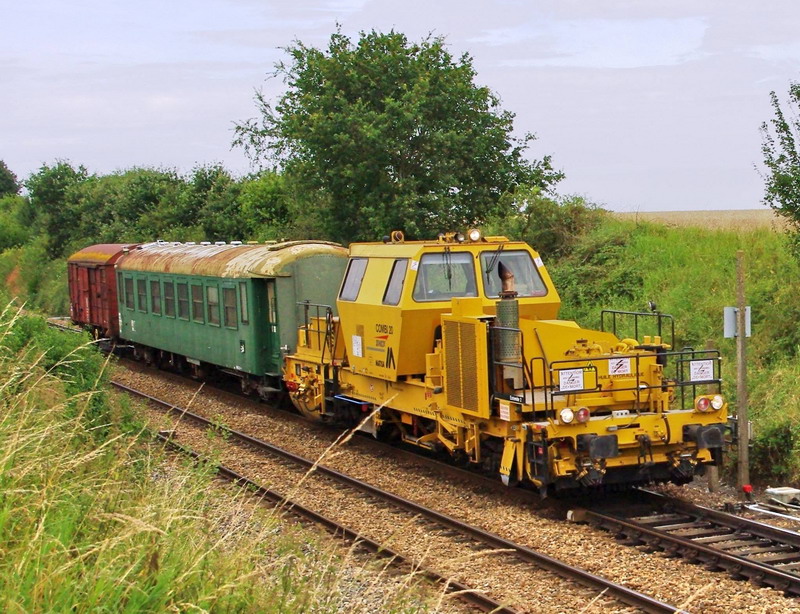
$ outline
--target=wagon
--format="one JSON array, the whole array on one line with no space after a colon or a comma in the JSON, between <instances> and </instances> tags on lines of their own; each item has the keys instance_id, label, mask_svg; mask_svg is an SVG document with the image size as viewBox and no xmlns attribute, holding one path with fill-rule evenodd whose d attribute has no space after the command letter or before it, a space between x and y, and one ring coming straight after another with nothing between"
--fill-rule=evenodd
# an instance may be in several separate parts
<instances>
[{"instance_id":1,"label":"wagon","mask_svg":"<svg viewBox=\"0 0 800 614\"><path fill-rule=\"evenodd\" d=\"M117 264L118 305L120 316L120 336L148 361L166 361L175 366L185 366L201 377L210 368L223 370L241 378L243 390L267 393L280 387L283 355L296 347L298 326L305 315L297 303L322 304L336 296L347 261L347 250L336 244L314 241L295 241L269 244L178 244L162 242L139 246L126 252Z\"/></svg>"},{"instance_id":2,"label":"wagon","mask_svg":"<svg viewBox=\"0 0 800 614\"><path fill-rule=\"evenodd\" d=\"M67 261L70 305L70 315L73 322L92 331L95 337L116 338L119 333L119 320L117 306L117 293L114 275L115 264L125 251L136 247L136 244L98 244L83 249L72 255Z\"/></svg>"}]
</instances>

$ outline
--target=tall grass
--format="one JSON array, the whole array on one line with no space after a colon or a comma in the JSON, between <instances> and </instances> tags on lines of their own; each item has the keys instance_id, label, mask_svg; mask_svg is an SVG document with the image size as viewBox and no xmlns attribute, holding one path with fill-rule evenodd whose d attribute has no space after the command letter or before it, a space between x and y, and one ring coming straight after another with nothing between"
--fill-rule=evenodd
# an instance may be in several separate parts
<instances>
[{"instance_id":1,"label":"tall grass","mask_svg":"<svg viewBox=\"0 0 800 614\"><path fill-rule=\"evenodd\" d=\"M359 583L372 581L354 574L333 548L302 529L287 529L278 516L251 504L251 496L242 491L220 497L210 469L182 465L135 432L123 409L100 390L105 360L83 341L61 334L55 340L61 345L49 346L49 331L12 308L0 315L0 612L312 612L361 611ZM424 607L400 591L380 591L375 607L388 611L418 611Z\"/></svg>"}]
</instances>

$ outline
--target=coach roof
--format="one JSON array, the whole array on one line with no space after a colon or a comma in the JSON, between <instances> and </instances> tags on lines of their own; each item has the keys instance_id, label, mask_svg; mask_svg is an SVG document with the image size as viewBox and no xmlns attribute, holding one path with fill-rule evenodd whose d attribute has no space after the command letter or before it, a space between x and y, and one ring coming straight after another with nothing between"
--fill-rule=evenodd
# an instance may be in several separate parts
<instances>
[{"instance_id":1,"label":"coach roof","mask_svg":"<svg viewBox=\"0 0 800 614\"><path fill-rule=\"evenodd\" d=\"M124 249L129 249L134 247L138 244L132 243L126 244L98 244L87 247L73 254L68 258L68 262L89 265L100 265L109 263L116 257L121 255Z\"/></svg>"},{"instance_id":2,"label":"coach roof","mask_svg":"<svg viewBox=\"0 0 800 614\"><path fill-rule=\"evenodd\" d=\"M317 241L291 241L279 243L255 245L251 244L224 244L202 245L161 242L146 244L130 250L120 260L116 268L126 271L141 271L230 278L269 277L289 276L291 272L286 268L295 261L314 256L326 256L334 258L347 258L347 250L336 243Z\"/></svg>"}]
</instances>

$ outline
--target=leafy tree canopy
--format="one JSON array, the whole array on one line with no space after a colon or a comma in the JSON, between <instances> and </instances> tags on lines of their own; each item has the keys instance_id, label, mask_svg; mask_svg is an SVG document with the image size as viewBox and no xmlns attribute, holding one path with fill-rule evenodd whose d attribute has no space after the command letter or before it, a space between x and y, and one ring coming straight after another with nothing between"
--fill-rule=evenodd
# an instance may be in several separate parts
<instances>
[{"instance_id":1,"label":"leafy tree canopy","mask_svg":"<svg viewBox=\"0 0 800 614\"><path fill-rule=\"evenodd\" d=\"M53 166L43 165L37 173L33 174L26 180L25 185L29 193L30 209L29 219L46 235L47 251L52 258L60 256L74 231L76 220L76 210L71 204L70 192L88 179L88 171L82 166L75 168L67 161L59 161Z\"/></svg>"},{"instance_id":2,"label":"leafy tree canopy","mask_svg":"<svg viewBox=\"0 0 800 614\"><path fill-rule=\"evenodd\" d=\"M19 193L21 189L21 186L17 180L16 176L8 167L4 161L0 160L0 197L11 195L15 195Z\"/></svg>"},{"instance_id":3,"label":"leafy tree canopy","mask_svg":"<svg viewBox=\"0 0 800 614\"><path fill-rule=\"evenodd\" d=\"M236 125L234 145L242 146L253 161L279 165L293 178L319 214L321 229L328 237L343 241L373 239L401 227L409 237L430 237L439 232L482 222L491 214L499 212L501 196L521 183L548 190L564 176L553 169L549 156L531 162L523 156L535 136L528 134L518 139L512 136L514 114L501 109L498 97L485 87L476 85L472 58L466 54L454 60L441 37L429 37L415 44L398 32L381 33L374 31L362 34L355 44L338 30L330 38L327 49L316 49L297 42L285 49L290 59L277 64L275 75L282 77L288 89L274 105L260 92L255 97L260 117Z\"/></svg>"},{"instance_id":4,"label":"leafy tree canopy","mask_svg":"<svg viewBox=\"0 0 800 614\"><path fill-rule=\"evenodd\" d=\"M800 150L797 143L800 138L800 83L791 83L789 88L788 113L785 113L778 97L774 91L770 93L774 116L769 122L762 123L762 151L767 171L763 176L765 183L765 203L789 220L794 227L796 235L800 230Z\"/></svg>"}]
</instances>

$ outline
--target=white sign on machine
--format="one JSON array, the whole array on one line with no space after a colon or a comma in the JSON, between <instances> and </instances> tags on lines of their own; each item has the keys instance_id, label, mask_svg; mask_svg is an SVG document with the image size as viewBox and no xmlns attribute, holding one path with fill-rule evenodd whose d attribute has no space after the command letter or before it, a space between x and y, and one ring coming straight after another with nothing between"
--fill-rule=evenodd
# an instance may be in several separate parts
<instances>
[{"instance_id":1,"label":"white sign on machine","mask_svg":"<svg viewBox=\"0 0 800 614\"><path fill-rule=\"evenodd\" d=\"M358 335L352 335L352 352L353 356L361 358L363 355L363 348L362 337Z\"/></svg>"},{"instance_id":2,"label":"white sign on machine","mask_svg":"<svg viewBox=\"0 0 800 614\"><path fill-rule=\"evenodd\" d=\"M714 361L711 359L704 359L702 360L693 360L689 361L690 381L697 382L712 381L714 378Z\"/></svg>"},{"instance_id":3,"label":"white sign on machine","mask_svg":"<svg viewBox=\"0 0 800 614\"><path fill-rule=\"evenodd\" d=\"M582 368L577 368L575 369L564 369L559 371L559 391L578 391L584 389L584 373Z\"/></svg>"}]
</instances>

